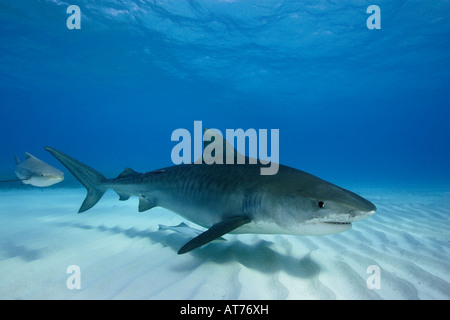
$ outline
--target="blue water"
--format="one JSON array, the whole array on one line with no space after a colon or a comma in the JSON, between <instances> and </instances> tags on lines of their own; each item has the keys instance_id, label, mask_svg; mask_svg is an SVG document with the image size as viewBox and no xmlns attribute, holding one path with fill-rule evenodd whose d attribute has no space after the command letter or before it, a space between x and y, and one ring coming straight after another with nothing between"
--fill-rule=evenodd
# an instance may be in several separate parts
<instances>
[{"instance_id":1,"label":"blue water","mask_svg":"<svg viewBox=\"0 0 450 320\"><path fill-rule=\"evenodd\" d=\"M171 151L175 144L169 137L176 128L185 128L193 132L194 120L202 121L204 126L225 129L280 129L280 162L311 173L343 186L349 183L370 186L397 185L424 188L450 185L450 22L448 1L247 1L180 1L124 1L0 0L0 137L1 145L0 170L1 178L14 178L14 156L28 152L57 167L64 168L41 147L49 145L81 160L108 176L115 176L126 167L146 171L171 165ZM368 30L366 8L373 3L381 8L381 29ZM81 8L81 29L69 30L65 24L70 15L65 11L71 3ZM71 175L66 173L67 180L59 185L70 184Z\"/></svg>"}]
</instances>

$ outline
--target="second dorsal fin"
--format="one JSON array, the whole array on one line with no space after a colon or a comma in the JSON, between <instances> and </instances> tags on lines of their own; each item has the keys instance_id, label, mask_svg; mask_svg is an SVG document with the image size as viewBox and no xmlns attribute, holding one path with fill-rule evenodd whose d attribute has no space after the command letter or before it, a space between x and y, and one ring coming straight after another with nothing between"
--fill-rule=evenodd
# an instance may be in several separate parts
<instances>
[{"instance_id":1,"label":"second dorsal fin","mask_svg":"<svg viewBox=\"0 0 450 320\"><path fill-rule=\"evenodd\" d=\"M121 178L128 176L132 174L136 174L137 172L130 168L125 168L123 172L116 177L116 179Z\"/></svg>"}]
</instances>

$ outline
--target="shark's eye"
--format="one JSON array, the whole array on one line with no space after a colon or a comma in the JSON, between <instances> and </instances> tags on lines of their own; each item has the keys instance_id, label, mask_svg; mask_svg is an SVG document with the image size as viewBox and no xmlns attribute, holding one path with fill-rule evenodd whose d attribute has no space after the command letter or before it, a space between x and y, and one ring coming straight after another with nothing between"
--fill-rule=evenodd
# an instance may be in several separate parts
<instances>
[{"instance_id":1,"label":"shark's eye","mask_svg":"<svg viewBox=\"0 0 450 320\"><path fill-rule=\"evenodd\" d=\"M323 201L318 201L318 204L319 208L324 208L325 205Z\"/></svg>"}]
</instances>

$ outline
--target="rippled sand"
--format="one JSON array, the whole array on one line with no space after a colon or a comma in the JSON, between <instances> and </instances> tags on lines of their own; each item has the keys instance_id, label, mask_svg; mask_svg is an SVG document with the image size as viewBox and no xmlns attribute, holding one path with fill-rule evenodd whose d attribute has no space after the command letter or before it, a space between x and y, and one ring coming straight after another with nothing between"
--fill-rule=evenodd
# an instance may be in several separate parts
<instances>
[{"instance_id":1,"label":"rippled sand","mask_svg":"<svg viewBox=\"0 0 450 320\"><path fill-rule=\"evenodd\" d=\"M0 299L450 299L450 191L411 192L394 190L355 190L376 204L379 210L372 218L353 224L352 229L344 233L330 236L305 237L277 235L225 235L229 241L211 244L183 255L178 255L176 251L189 239L170 231L158 231L158 224L175 225L185 220L167 210L156 208L144 213L137 212L137 198L119 203L115 194L109 191L94 209L82 214L76 214L85 194L83 189L51 189L0 190ZM68 290L66 283L70 274L65 272L70 264L79 266L81 274L81 289ZM380 289L368 289L367 280L372 274L367 273L367 267L378 265Z\"/></svg>"}]
</instances>

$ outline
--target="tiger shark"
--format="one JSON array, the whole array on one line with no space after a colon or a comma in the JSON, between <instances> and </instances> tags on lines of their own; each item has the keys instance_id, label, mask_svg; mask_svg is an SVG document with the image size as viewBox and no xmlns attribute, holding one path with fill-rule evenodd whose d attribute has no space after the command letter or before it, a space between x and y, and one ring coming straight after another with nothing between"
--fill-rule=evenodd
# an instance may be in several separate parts
<instances>
[{"instance_id":1,"label":"tiger shark","mask_svg":"<svg viewBox=\"0 0 450 320\"><path fill-rule=\"evenodd\" d=\"M25 184L28 184L39 187L46 187L60 182L64 180L64 173L57 169L51 166L27 152L25 152L25 159L22 163L17 156L14 156L17 165L16 166L15 173L18 179L0 181L1 182L9 182L20 181Z\"/></svg>"},{"instance_id":2,"label":"tiger shark","mask_svg":"<svg viewBox=\"0 0 450 320\"><path fill-rule=\"evenodd\" d=\"M115 179L107 179L99 172L71 157L51 147L44 147L48 151L66 167L87 190L87 195L79 210L79 213L89 210L100 200L107 189L112 189L120 196L119 200L127 200L132 196L139 197L139 213L158 206L174 212L194 223L207 229L179 248L178 254L183 254L213 241L228 233L239 234L251 233L260 234L324 235L343 232L350 229L353 223L372 216L376 210L375 205L358 195L303 171L280 164L278 172L274 175L260 175L261 162L252 165L248 160L245 164L214 164L198 163L177 165L140 174L128 167ZM228 142L223 139L223 150L229 147ZM221 138L216 136L217 142ZM214 152L221 152L220 148Z\"/></svg>"}]
</instances>

